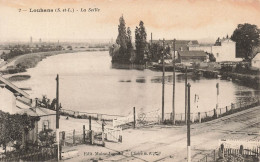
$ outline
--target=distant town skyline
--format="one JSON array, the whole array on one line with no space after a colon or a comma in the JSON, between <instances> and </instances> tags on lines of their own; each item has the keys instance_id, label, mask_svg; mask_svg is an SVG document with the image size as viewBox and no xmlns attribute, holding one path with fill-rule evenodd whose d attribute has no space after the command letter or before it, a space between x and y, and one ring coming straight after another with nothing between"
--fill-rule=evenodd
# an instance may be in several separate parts
<instances>
[{"instance_id":1,"label":"distant town skyline","mask_svg":"<svg viewBox=\"0 0 260 162\"><path fill-rule=\"evenodd\" d=\"M260 0L254 0L250 1L240 0L236 1L230 0L193 0L187 1L173 0L175 1L167 0L160 1L152 0L130 0L126 1L114 0L105 1L105 0L94 1L76 0L64 0L58 1L50 0L46 1L32 0L28 0L10 1L0 0L0 41L30 41L30 37L36 38L34 40L50 41L54 40L67 41L102 40L107 40L116 39L118 33L117 29L119 22L119 17L123 15L126 22L126 26L131 28L133 40L134 42L134 33L135 27L139 25L139 21L143 20L147 33L147 40L150 40L150 33L153 32L153 39L174 39L172 38L181 39L214 40L218 37L225 37L228 33L229 37L238 24L245 23L251 23L260 26ZM73 13L63 12L29 12L30 9L58 9L66 9L70 8L78 11ZM100 12L80 12L82 8L88 10L89 8L93 9L98 8ZM19 12L19 9L26 11Z\"/></svg>"}]
</instances>

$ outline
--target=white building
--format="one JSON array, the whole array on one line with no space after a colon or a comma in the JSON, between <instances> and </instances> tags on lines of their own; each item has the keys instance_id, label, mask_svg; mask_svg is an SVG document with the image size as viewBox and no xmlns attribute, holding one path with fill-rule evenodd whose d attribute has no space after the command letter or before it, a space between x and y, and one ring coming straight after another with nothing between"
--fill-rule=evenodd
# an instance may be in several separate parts
<instances>
[{"instance_id":1,"label":"white building","mask_svg":"<svg viewBox=\"0 0 260 162\"><path fill-rule=\"evenodd\" d=\"M31 101L28 94L17 87L13 84L7 80L0 76L0 110L4 112L9 112L7 113L13 114L17 113L19 111L24 108L28 108L30 107L30 103Z\"/></svg>"},{"instance_id":2,"label":"white building","mask_svg":"<svg viewBox=\"0 0 260 162\"><path fill-rule=\"evenodd\" d=\"M233 61L242 61L242 59L240 58L236 58L236 42L235 42L228 38L221 39L218 45L195 45L189 46L189 51L202 51L210 53L212 53L216 59L216 62Z\"/></svg>"},{"instance_id":3,"label":"white building","mask_svg":"<svg viewBox=\"0 0 260 162\"><path fill-rule=\"evenodd\" d=\"M251 61L251 67L255 69L260 69L260 53L257 53L253 59Z\"/></svg>"}]
</instances>

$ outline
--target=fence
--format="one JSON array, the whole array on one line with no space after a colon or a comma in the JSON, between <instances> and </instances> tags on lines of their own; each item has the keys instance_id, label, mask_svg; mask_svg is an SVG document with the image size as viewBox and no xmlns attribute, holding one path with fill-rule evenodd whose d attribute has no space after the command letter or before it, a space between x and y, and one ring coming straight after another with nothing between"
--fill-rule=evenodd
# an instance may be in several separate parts
<instances>
[{"instance_id":1,"label":"fence","mask_svg":"<svg viewBox=\"0 0 260 162\"><path fill-rule=\"evenodd\" d=\"M89 144L93 145L93 144L105 146L105 141L107 141L112 142L110 141L117 142L122 142L122 128L115 128L105 127L104 122L101 123L100 126L90 126L89 129L85 129L85 125L83 125L83 129L81 130L75 130L59 132L61 133L61 144L64 146L71 146L81 144Z\"/></svg>"},{"instance_id":2,"label":"fence","mask_svg":"<svg viewBox=\"0 0 260 162\"><path fill-rule=\"evenodd\" d=\"M133 111L133 112L131 112L127 115L129 116L124 117L120 117L113 119L113 125L114 129L116 127L124 128L129 127L139 127L147 125L159 123L160 119L160 113L159 109L154 111L147 112L143 112L142 109L138 111L137 109L137 112L134 106Z\"/></svg>"},{"instance_id":3,"label":"fence","mask_svg":"<svg viewBox=\"0 0 260 162\"><path fill-rule=\"evenodd\" d=\"M199 162L216 162L218 158L218 150L214 150L208 154L206 154L203 158L198 161Z\"/></svg>"},{"instance_id":4,"label":"fence","mask_svg":"<svg viewBox=\"0 0 260 162\"><path fill-rule=\"evenodd\" d=\"M117 115L104 114L98 113L93 113L83 112L70 110L62 109L60 111L61 115L64 115L69 116L74 118L83 119L89 119L90 115L93 120L100 120L100 121L102 120L111 121L116 118L120 117L124 117L123 116Z\"/></svg>"},{"instance_id":5,"label":"fence","mask_svg":"<svg viewBox=\"0 0 260 162\"><path fill-rule=\"evenodd\" d=\"M190 114L192 124L193 123L199 123L208 121L221 117L234 113L240 111L250 108L254 107L260 104L259 99L257 98L252 98L248 101L244 102L232 103L228 106L216 109L214 109L210 111L203 112L193 113ZM185 123L185 114L183 113L179 113L181 114L175 114L175 119L176 123ZM165 120L171 120L171 113L166 113L165 116Z\"/></svg>"},{"instance_id":6,"label":"fence","mask_svg":"<svg viewBox=\"0 0 260 162\"><path fill-rule=\"evenodd\" d=\"M57 147L52 147L54 148L43 148L36 150L30 150L29 152L27 151L7 153L4 157L0 157L0 161L7 161L5 162L14 161L56 161L57 159Z\"/></svg>"},{"instance_id":7,"label":"fence","mask_svg":"<svg viewBox=\"0 0 260 162\"><path fill-rule=\"evenodd\" d=\"M259 140L255 141L232 140L220 140L219 143L219 148L214 150L210 153L206 155L201 159L200 158L199 162L218 161L250 161L254 162L255 161L259 161L260 149L260 142Z\"/></svg>"}]
</instances>

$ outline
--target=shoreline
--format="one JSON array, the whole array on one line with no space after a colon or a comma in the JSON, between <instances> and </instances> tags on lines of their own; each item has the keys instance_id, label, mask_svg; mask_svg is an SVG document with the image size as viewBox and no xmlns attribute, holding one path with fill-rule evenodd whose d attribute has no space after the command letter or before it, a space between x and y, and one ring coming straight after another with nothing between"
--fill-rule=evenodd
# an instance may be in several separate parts
<instances>
[{"instance_id":1,"label":"shoreline","mask_svg":"<svg viewBox=\"0 0 260 162\"><path fill-rule=\"evenodd\" d=\"M102 49L87 49L85 50L73 50L53 51L34 53L30 53L18 56L12 59L0 68L0 74L2 73L3 76L6 76L10 77L14 76L18 74L18 75L22 73L27 71L27 69L36 67L39 62L46 58L50 56L53 56L61 54L73 53L86 52L105 51Z\"/></svg>"}]
</instances>

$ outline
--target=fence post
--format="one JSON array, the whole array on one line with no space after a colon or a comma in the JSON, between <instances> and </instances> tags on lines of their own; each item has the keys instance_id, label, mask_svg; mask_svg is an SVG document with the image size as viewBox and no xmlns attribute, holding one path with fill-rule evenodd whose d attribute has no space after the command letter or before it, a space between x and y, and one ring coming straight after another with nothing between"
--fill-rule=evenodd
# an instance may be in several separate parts
<instances>
[{"instance_id":1,"label":"fence post","mask_svg":"<svg viewBox=\"0 0 260 162\"><path fill-rule=\"evenodd\" d=\"M199 122L200 124L201 122L201 117L200 112L198 112Z\"/></svg>"},{"instance_id":2,"label":"fence post","mask_svg":"<svg viewBox=\"0 0 260 162\"><path fill-rule=\"evenodd\" d=\"M216 150L213 151L214 155L213 157L214 159L213 158L214 162L216 161Z\"/></svg>"},{"instance_id":3,"label":"fence post","mask_svg":"<svg viewBox=\"0 0 260 162\"><path fill-rule=\"evenodd\" d=\"M73 144L75 144L75 128L73 131Z\"/></svg>"},{"instance_id":4,"label":"fence post","mask_svg":"<svg viewBox=\"0 0 260 162\"><path fill-rule=\"evenodd\" d=\"M89 116L89 129L91 132L91 116Z\"/></svg>"},{"instance_id":5,"label":"fence post","mask_svg":"<svg viewBox=\"0 0 260 162\"><path fill-rule=\"evenodd\" d=\"M119 142L123 143L122 142L122 128L120 128L120 129Z\"/></svg>"},{"instance_id":6,"label":"fence post","mask_svg":"<svg viewBox=\"0 0 260 162\"><path fill-rule=\"evenodd\" d=\"M65 131L63 131L62 134L63 145L64 147L66 142L65 141Z\"/></svg>"},{"instance_id":7,"label":"fence post","mask_svg":"<svg viewBox=\"0 0 260 162\"><path fill-rule=\"evenodd\" d=\"M228 107L226 105L226 114L228 111Z\"/></svg>"},{"instance_id":8,"label":"fence post","mask_svg":"<svg viewBox=\"0 0 260 162\"><path fill-rule=\"evenodd\" d=\"M85 143L86 139L85 141L86 137L85 130L85 125L83 125L83 141L84 145Z\"/></svg>"},{"instance_id":9,"label":"fence post","mask_svg":"<svg viewBox=\"0 0 260 162\"><path fill-rule=\"evenodd\" d=\"M90 131L91 135L90 133L91 137L91 145L95 144L94 143L94 131L92 130Z\"/></svg>"},{"instance_id":10,"label":"fence post","mask_svg":"<svg viewBox=\"0 0 260 162\"><path fill-rule=\"evenodd\" d=\"M102 146L105 147L104 134L104 120L102 120Z\"/></svg>"},{"instance_id":11,"label":"fence post","mask_svg":"<svg viewBox=\"0 0 260 162\"><path fill-rule=\"evenodd\" d=\"M135 111L135 107L133 107L133 115L134 121L133 126L135 130L136 124L136 120Z\"/></svg>"}]
</instances>

